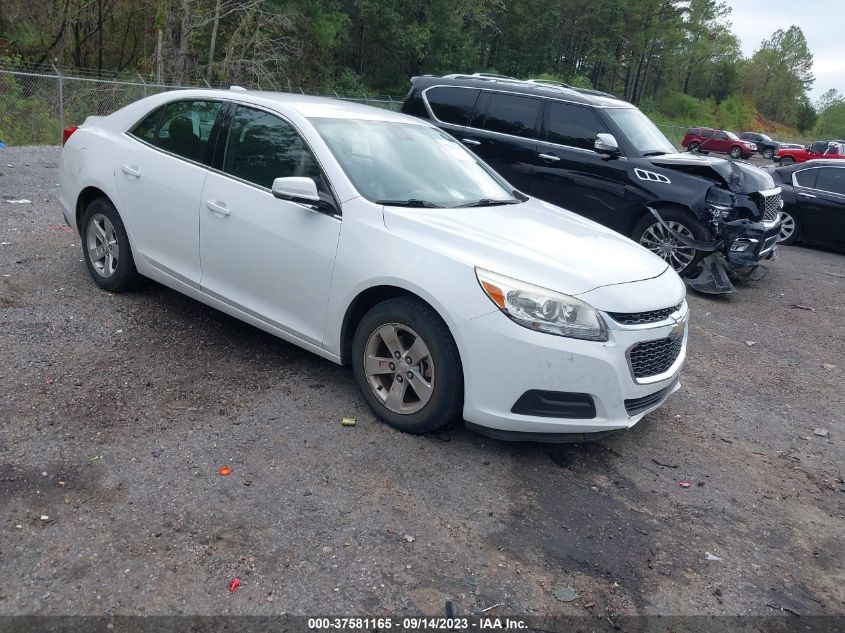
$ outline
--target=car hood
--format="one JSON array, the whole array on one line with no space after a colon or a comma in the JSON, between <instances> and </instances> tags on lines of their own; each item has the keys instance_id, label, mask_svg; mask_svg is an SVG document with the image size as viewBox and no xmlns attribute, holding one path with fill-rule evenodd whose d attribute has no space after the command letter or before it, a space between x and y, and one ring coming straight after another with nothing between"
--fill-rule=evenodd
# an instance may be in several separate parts
<instances>
[{"instance_id":1,"label":"car hood","mask_svg":"<svg viewBox=\"0 0 845 633\"><path fill-rule=\"evenodd\" d=\"M745 194L768 190L774 188L774 183L770 175L758 168L747 163L714 157L685 153L676 153L647 158L654 165L705 178L727 188L733 192Z\"/></svg>"},{"instance_id":2,"label":"car hood","mask_svg":"<svg viewBox=\"0 0 845 633\"><path fill-rule=\"evenodd\" d=\"M384 219L387 229L410 241L447 254L468 264L567 294L578 294L603 286L644 280L660 276L669 267L663 260L634 242L609 229L570 212L532 198L520 204L474 208L437 209L384 207Z\"/></svg>"}]
</instances>

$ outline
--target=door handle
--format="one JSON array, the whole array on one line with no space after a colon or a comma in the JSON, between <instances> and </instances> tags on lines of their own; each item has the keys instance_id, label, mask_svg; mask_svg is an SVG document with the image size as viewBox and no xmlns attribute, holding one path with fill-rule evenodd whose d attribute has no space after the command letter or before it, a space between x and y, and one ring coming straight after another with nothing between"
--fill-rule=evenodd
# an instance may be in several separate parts
<instances>
[{"instance_id":1,"label":"door handle","mask_svg":"<svg viewBox=\"0 0 845 633\"><path fill-rule=\"evenodd\" d=\"M799 195L803 197L810 198L815 198L817 197L813 194L803 192L799 192Z\"/></svg>"},{"instance_id":2,"label":"door handle","mask_svg":"<svg viewBox=\"0 0 845 633\"><path fill-rule=\"evenodd\" d=\"M477 146L481 145L481 142L477 140L468 138L465 138L461 141L465 144L471 146Z\"/></svg>"},{"instance_id":3,"label":"door handle","mask_svg":"<svg viewBox=\"0 0 845 633\"><path fill-rule=\"evenodd\" d=\"M122 165L122 171L129 176L137 178L141 175L140 169L134 165Z\"/></svg>"},{"instance_id":4,"label":"door handle","mask_svg":"<svg viewBox=\"0 0 845 633\"><path fill-rule=\"evenodd\" d=\"M541 158L545 161L550 162L557 162L561 160L560 158L553 154L548 154L540 153L539 156Z\"/></svg>"},{"instance_id":5,"label":"door handle","mask_svg":"<svg viewBox=\"0 0 845 633\"><path fill-rule=\"evenodd\" d=\"M218 214L222 215L227 216L231 215L231 212L224 203L220 202L216 202L209 200L206 203L206 207L211 211Z\"/></svg>"}]
</instances>

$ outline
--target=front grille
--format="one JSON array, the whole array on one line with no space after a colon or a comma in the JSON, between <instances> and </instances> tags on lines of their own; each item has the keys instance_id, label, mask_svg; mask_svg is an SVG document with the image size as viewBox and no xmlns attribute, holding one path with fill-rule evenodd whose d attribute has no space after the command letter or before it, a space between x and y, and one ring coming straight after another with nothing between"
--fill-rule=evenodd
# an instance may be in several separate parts
<instances>
[{"instance_id":1,"label":"front grille","mask_svg":"<svg viewBox=\"0 0 845 633\"><path fill-rule=\"evenodd\" d=\"M782 197L780 192L779 192L768 195L758 194L756 201L758 208L763 215L763 221L774 221L779 218L782 205L781 203Z\"/></svg>"},{"instance_id":2,"label":"front grille","mask_svg":"<svg viewBox=\"0 0 845 633\"><path fill-rule=\"evenodd\" d=\"M683 336L671 336L666 338L640 343L633 346L629 353L630 364L635 378L645 378L658 375L667 371L677 359L683 345Z\"/></svg>"},{"instance_id":3,"label":"front grille","mask_svg":"<svg viewBox=\"0 0 845 633\"><path fill-rule=\"evenodd\" d=\"M632 416L642 412L660 403L674 388L677 380L665 388L643 397L631 399L626 399L624 403L627 414Z\"/></svg>"},{"instance_id":4,"label":"front grille","mask_svg":"<svg viewBox=\"0 0 845 633\"><path fill-rule=\"evenodd\" d=\"M635 325L659 322L667 319L669 315L680 309L681 303L675 306L652 311L631 313L608 313L613 320L621 324L628 325Z\"/></svg>"}]
</instances>

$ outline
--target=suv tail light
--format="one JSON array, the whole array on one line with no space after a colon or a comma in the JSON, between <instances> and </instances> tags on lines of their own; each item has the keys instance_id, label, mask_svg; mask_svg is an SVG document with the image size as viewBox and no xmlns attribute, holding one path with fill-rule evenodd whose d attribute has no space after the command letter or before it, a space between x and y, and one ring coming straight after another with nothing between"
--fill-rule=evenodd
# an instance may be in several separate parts
<instances>
[{"instance_id":1,"label":"suv tail light","mask_svg":"<svg viewBox=\"0 0 845 633\"><path fill-rule=\"evenodd\" d=\"M62 145L64 146L67 142L74 132L78 130L78 126L70 126L64 128L62 134Z\"/></svg>"}]
</instances>

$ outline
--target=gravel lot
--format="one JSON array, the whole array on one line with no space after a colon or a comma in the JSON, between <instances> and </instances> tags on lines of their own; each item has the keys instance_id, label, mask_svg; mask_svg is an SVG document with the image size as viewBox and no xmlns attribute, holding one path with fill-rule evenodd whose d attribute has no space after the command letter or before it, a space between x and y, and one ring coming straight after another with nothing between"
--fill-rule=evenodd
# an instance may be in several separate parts
<instances>
[{"instance_id":1,"label":"gravel lot","mask_svg":"<svg viewBox=\"0 0 845 633\"><path fill-rule=\"evenodd\" d=\"M562 446L497 442L460 428L434 438L405 436L377 422L359 397L350 372L160 286L114 296L97 289L84 268L79 237L65 230L57 199L58 148L15 148L0 151L0 498L0 614L441 614L448 598L464 613L494 605L496 614L845 614L845 256L801 248L784 248L766 278L725 301L691 295L690 354L680 392L628 433L592 445ZM554 596L559 588L574 588L577 598L565 603ZM233 576L243 583L233 595L227 590ZM234 470L227 478L216 473L224 463ZM340 426L346 416L358 418L356 427ZM32 204L8 204L23 197Z\"/></svg>"}]
</instances>

